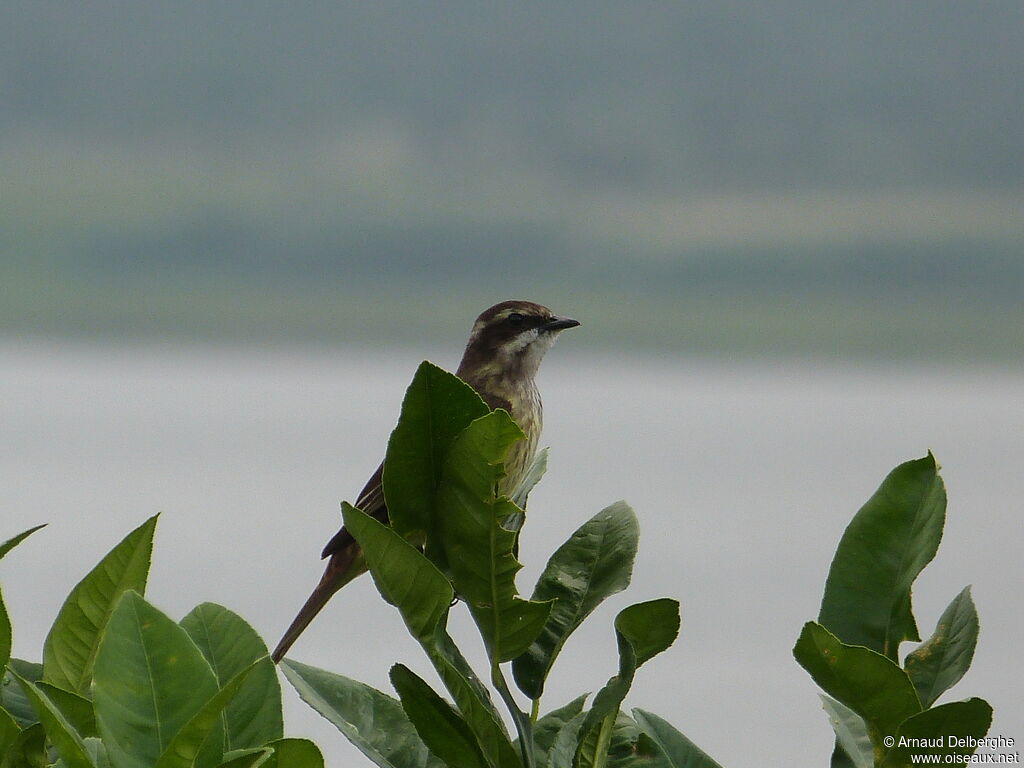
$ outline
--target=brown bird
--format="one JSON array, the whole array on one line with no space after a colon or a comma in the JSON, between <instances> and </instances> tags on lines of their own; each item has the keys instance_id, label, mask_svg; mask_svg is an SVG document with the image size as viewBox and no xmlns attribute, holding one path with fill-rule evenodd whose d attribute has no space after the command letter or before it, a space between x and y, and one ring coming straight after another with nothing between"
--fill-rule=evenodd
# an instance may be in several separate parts
<instances>
[{"instance_id":1,"label":"brown bird","mask_svg":"<svg viewBox=\"0 0 1024 768\"><path fill-rule=\"evenodd\" d=\"M501 408L507 411L523 430L527 437L513 444L505 463L505 474L498 492L512 494L524 479L532 462L542 428L543 408L535 378L540 362L561 331L579 325L579 321L555 315L550 309L532 302L513 300L499 303L484 311L475 321L456 375L474 388L491 409ZM280 661L301 633L338 590L367 570L360 546L343 526L324 548L321 556L329 560L322 578L284 635L272 655L275 662ZM383 493L381 465L371 477L357 499L355 506L382 522L389 521Z\"/></svg>"}]
</instances>

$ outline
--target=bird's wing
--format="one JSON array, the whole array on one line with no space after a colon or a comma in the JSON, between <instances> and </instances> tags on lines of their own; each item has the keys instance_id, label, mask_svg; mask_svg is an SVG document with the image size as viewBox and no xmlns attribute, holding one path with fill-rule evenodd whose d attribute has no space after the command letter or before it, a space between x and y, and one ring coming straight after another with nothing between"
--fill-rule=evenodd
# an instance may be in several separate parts
<instances>
[{"instance_id":1,"label":"bird's wing","mask_svg":"<svg viewBox=\"0 0 1024 768\"><path fill-rule=\"evenodd\" d=\"M370 478L359 495L354 506L381 522L385 524L389 521L383 493L382 478L383 462ZM322 558L326 558L345 550L354 543L354 538L343 526L327 544L322 551Z\"/></svg>"}]
</instances>

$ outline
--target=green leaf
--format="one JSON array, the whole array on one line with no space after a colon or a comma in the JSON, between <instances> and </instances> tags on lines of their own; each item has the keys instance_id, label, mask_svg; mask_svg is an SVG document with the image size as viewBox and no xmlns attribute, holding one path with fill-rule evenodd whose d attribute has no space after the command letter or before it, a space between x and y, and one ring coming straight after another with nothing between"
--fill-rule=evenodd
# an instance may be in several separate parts
<instances>
[{"instance_id":1,"label":"green leaf","mask_svg":"<svg viewBox=\"0 0 1024 768\"><path fill-rule=\"evenodd\" d=\"M7 540L0 545L0 560L20 543L30 535L35 532L46 526L48 524L40 524L21 533Z\"/></svg>"},{"instance_id":2,"label":"green leaf","mask_svg":"<svg viewBox=\"0 0 1024 768\"><path fill-rule=\"evenodd\" d=\"M575 758L581 738L587 717L587 712L582 712L567 721L557 732L548 753L548 768L574 768Z\"/></svg>"},{"instance_id":3,"label":"green leaf","mask_svg":"<svg viewBox=\"0 0 1024 768\"><path fill-rule=\"evenodd\" d=\"M46 768L48 762L45 748L46 734L42 723L35 723L22 730L0 760L0 768Z\"/></svg>"},{"instance_id":4,"label":"green leaf","mask_svg":"<svg viewBox=\"0 0 1024 768\"><path fill-rule=\"evenodd\" d=\"M632 605L620 611L615 620L615 628L619 653L619 670L595 696L592 707L588 714L580 740L580 744L589 743L589 748L596 748L598 753L607 746L610 733L622 703L631 686L637 669L648 660L671 646L678 634L680 624L679 601L663 598ZM605 740L595 740L595 731L603 732Z\"/></svg>"},{"instance_id":5,"label":"green leaf","mask_svg":"<svg viewBox=\"0 0 1024 768\"><path fill-rule=\"evenodd\" d=\"M84 738L98 736L93 705L92 701L76 694L56 687L44 682L37 682L37 686L56 707L77 733Z\"/></svg>"},{"instance_id":6,"label":"green leaf","mask_svg":"<svg viewBox=\"0 0 1024 768\"><path fill-rule=\"evenodd\" d=\"M281 692L274 665L267 656L268 651L264 642L251 626L239 616L226 608L212 603L202 603L181 620L181 625L196 644L213 671L220 687L256 662L260 661L222 714L225 736L225 751L261 746L269 742L283 737Z\"/></svg>"},{"instance_id":7,"label":"green leaf","mask_svg":"<svg viewBox=\"0 0 1024 768\"><path fill-rule=\"evenodd\" d=\"M333 724L365 755L381 768L445 768L444 764L431 754L416 732L400 702L362 683L322 670L285 659L278 665L304 701Z\"/></svg>"},{"instance_id":8,"label":"green leaf","mask_svg":"<svg viewBox=\"0 0 1024 768\"><path fill-rule=\"evenodd\" d=\"M533 700L542 695L545 680L556 658L567 639L590 613L606 598L625 589L629 584L638 545L639 527L634 511L624 502L620 501L604 509L585 523L552 555L534 590L532 600L539 602L555 601L543 630L527 650L513 662L513 673L520 690Z\"/></svg>"},{"instance_id":9,"label":"green leaf","mask_svg":"<svg viewBox=\"0 0 1024 768\"><path fill-rule=\"evenodd\" d=\"M420 737L434 755L446 765L470 768L486 768L487 764L470 728L454 709L445 701L424 681L403 665L395 664L390 671L390 678L399 696L403 708Z\"/></svg>"},{"instance_id":10,"label":"green leaf","mask_svg":"<svg viewBox=\"0 0 1024 768\"><path fill-rule=\"evenodd\" d=\"M991 724L992 708L987 702L977 697L968 700L948 703L924 711L906 720L893 735L896 745L886 753L884 760L879 764L884 768L903 768L922 763L912 761L911 755L972 755L977 747L959 746L953 743L954 739L965 739L969 737L976 740L985 736ZM942 737L942 747L919 746Z\"/></svg>"},{"instance_id":11,"label":"green leaf","mask_svg":"<svg viewBox=\"0 0 1024 768\"><path fill-rule=\"evenodd\" d=\"M824 709L828 717L843 755L854 768L874 768L873 747L863 718L839 702L825 695L821 695Z\"/></svg>"},{"instance_id":12,"label":"green leaf","mask_svg":"<svg viewBox=\"0 0 1024 768\"><path fill-rule=\"evenodd\" d=\"M391 524L405 539L417 534L422 536L434 531L434 511L435 495L447 454L456 437L475 419L488 413L488 407L471 387L456 376L424 360L419 367L405 394L398 423L389 440L383 471L383 485Z\"/></svg>"},{"instance_id":13,"label":"green leaf","mask_svg":"<svg viewBox=\"0 0 1024 768\"><path fill-rule=\"evenodd\" d=\"M679 602L673 599L663 598L632 605L621 611L615 620L615 629L621 639L626 639L636 657L636 667L640 666L672 645L678 635L680 625Z\"/></svg>"},{"instance_id":14,"label":"green leaf","mask_svg":"<svg viewBox=\"0 0 1024 768\"><path fill-rule=\"evenodd\" d=\"M658 743L649 735L641 730L637 722L621 710L616 716L612 730L607 756L607 768L673 768L670 760Z\"/></svg>"},{"instance_id":15,"label":"green leaf","mask_svg":"<svg viewBox=\"0 0 1024 768\"><path fill-rule=\"evenodd\" d=\"M72 591L64 603L45 641L43 657L45 681L64 689L88 696L97 651L104 628L121 596L129 590L144 594L149 569L153 536L157 518L155 515L125 537Z\"/></svg>"},{"instance_id":16,"label":"green leaf","mask_svg":"<svg viewBox=\"0 0 1024 768\"><path fill-rule=\"evenodd\" d=\"M118 768L152 768L176 735L218 692L217 681L210 667L183 628L148 603L137 592L129 591L121 598L111 616L96 657L94 680L94 698L97 724L112 763Z\"/></svg>"},{"instance_id":17,"label":"green leaf","mask_svg":"<svg viewBox=\"0 0 1024 768\"><path fill-rule=\"evenodd\" d=\"M172 737L157 762L155 768L190 768L200 764L200 750L208 746L207 739L216 731L214 746L209 748L216 759L212 764L220 761L223 751L220 747L223 742L219 728L221 724L221 714L243 686L247 679L263 661L257 660L248 667L240 671L211 697Z\"/></svg>"},{"instance_id":18,"label":"green leaf","mask_svg":"<svg viewBox=\"0 0 1024 768\"><path fill-rule=\"evenodd\" d=\"M659 746L673 768L722 768L719 764L666 721L658 716L640 709L633 709L632 713L638 726Z\"/></svg>"},{"instance_id":19,"label":"green leaf","mask_svg":"<svg viewBox=\"0 0 1024 768\"><path fill-rule=\"evenodd\" d=\"M932 636L906 657L904 666L918 693L924 707L930 707L940 695L958 682L970 667L976 646L979 629L979 620L970 592L970 587L966 587L950 604L943 613Z\"/></svg>"},{"instance_id":20,"label":"green leaf","mask_svg":"<svg viewBox=\"0 0 1024 768\"><path fill-rule=\"evenodd\" d=\"M9 661L8 669L3 670L3 678L0 687L0 704L14 719L23 729L37 722L38 718L22 687L16 680L12 672L23 678L33 682L39 682L42 677L42 665L14 658Z\"/></svg>"},{"instance_id":21,"label":"green leaf","mask_svg":"<svg viewBox=\"0 0 1024 768\"><path fill-rule=\"evenodd\" d=\"M846 753L837 740L834 745L829 764L829 768L857 768L852 759Z\"/></svg>"},{"instance_id":22,"label":"green leaf","mask_svg":"<svg viewBox=\"0 0 1024 768\"><path fill-rule=\"evenodd\" d=\"M265 768L324 768L324 759L318 747L310 740L298 738L283 738L271 742L267 745L274 750L267 762L260 764Z\"/></svg>"},{"instance_id":23,"label":"green leaf","mask_svg":"<svg viewBox=\"0 0 1024 768\"><path fill-rule=\"evenodd\" d=\"M0 759L15 742L21 730L17 723L11 715L2 709L0 709Z\"/></svg>"},{"instance_id":24,"label":"green leaf","mask_svg":"<svg viewBox=\"0 0 1024 768\"><path fill-rule=\"evenodd\" d=\"M360 545L377 588L386 601L398 608L411 633L422 642L431 642L447 615L454 595L450 582L418 549L410 544L391 527L383 524L343 501L342 512L345 526Z\"/></svg>"},{"instance_id":25,"label":"green leaf","mask_svg":"<svg viewBox=\"0 0 1024 768\"><path fill-rule=\"evenodd\" d=\"M487 689L479 680L447 632L439 632L436 641L425 647L428 656L467 722L472 729L489 763L499 768L521 768L522 762L509 737L502 720L494 706Z\"/></svg>"},{"instance_id":26,"label":"green leaf","mask_svg":"<svg viewBox=\"0 0 1024 768\"><path fill-rule=\"evenodd\" d=\"M4 669L9 661L12 648L12 626L2 596L2 591L0 591L0 669Z\"/></svg>"},{"instance_id":27,"label":"green leaf","mask_svg":"<svg viewBox=\"0 0 1024 768\"><path fill-rule=\"evenodd\" d=\"M2 597L2 592L0 592L0 671L5 667L10 659L12 647L12 625ZM42 524L29 529L6 541L0 545L0 559L31 534L46 526Z\"/></svg>"},{"instance_id":28,"label":"green leaf","mask_svg":"<svg viewBox=\"0 0 1024 768\"><path fill-rule=\"evenodd\" d=\"M520 511L509 499L496 496L497 483L504 474L502 462L512 444L523 437L522 431L505 411L497 410L477 419L456 438L448 454L438 492L438 505L446 513L437 520L441 543L457 594L466 602L481 632L493 664L508 661L523 653L539 634L551 610L551 604L528 601L518 597L514 579L521 566L514 554L517 534L503 527L502 522Z\"/></svg>"},{"instance_id":29,"label":"green leaf","mask_svg":"<svg viewBox=\"0 0 1024 768\"><path fill-rule=\"evenodd\" d=\"M274 750L268 746L260 748L249 748L231 751L225 754L223 760L217 768L266 768L273 756Z\"/></svg>"},{"instance_id":30,"label":"green leaf","mask_svg":"<svg viewBox=\"0 0 1024 768\"><path fill-rule=\"evenodd\" d=\"M813 622L807 622L793 650L796 659L825 692L862 717L866 724L874 746L878 749L881 737L895 732L901 722L922 710L914 687L906 673L888 658L868 648L844 644L824 627Z\"/></svg>"},{"instance_id":31,"label":"green leaf","mask_svg":"<svg viewBox=\"0 0 1024 768\"><path fill-rule=\"evenodd\" d=\"M84 739L86 750L96 768L112 768L106 749L100 738L96 736L91 736Z\"/></svg>"},{"instance_id":32,"label":"green leaf","mask_svg":"<svg viewBox=\"0 0 1024 768\"><path fill-rule=\"evenodd\" d=\"M911 587L918 574L932 560L940 543L945 517L946 493L933 456L901 464L891 472L877 491L855 516L843 535L830 568L818 621L844 643L867 647L896 661L901 641L920 639L911 608Z\"/></svg>"},{"instance_id":33,"label":"green leaf","mask_svg":"<svg viewBox=\"0 0 1024 768\"><path fill-rule=\"evenodd\" d=\"M265 747L236 750L224 755L224 760L217 768L324 768L324 759L318 747L310 740L298 738L283 738L269 742Z\"/></svg>"},{"instance_id":34,"label":"green leaf","mask_svg":"<svg viewBox=\"0 0 1024 768\"><path fill-rule=\"evenodd\" d=\"M573 718L582 713L587 696L584 694L560 708L553 710L542 717L534 724L533 735L533 741L536 765L545 766L549 763L549 752L559 731Z\"/></svg>"},{"instance_id":35,"label":"green leaf","mask_svg":"<svg viewBox=\"0 0 1024 768\"><path fill-rule=\"evenodd\" d=\"M376 585L385 599L398 608L411 633L418 639L478 740L489 762L504 768L519 766L519 760L486 689L478 680L445 631L447 617L454 592L449 581L425 556L390 528L348 504L342 504L345 525L362 548Z\"/></svg>"},{"instance_id":36,"label":"green leaf","mask_svg":"<svg viewBox=\"0 0 1024 768\"><path fill-rule=\"evenodd\" d=\"M95 768L88 754L81 736L64 716L59 709L37 685L23 678L16 677L36 711L49 739L54 745L58 753L69 768Z\"/></svg>"}]
</instances>

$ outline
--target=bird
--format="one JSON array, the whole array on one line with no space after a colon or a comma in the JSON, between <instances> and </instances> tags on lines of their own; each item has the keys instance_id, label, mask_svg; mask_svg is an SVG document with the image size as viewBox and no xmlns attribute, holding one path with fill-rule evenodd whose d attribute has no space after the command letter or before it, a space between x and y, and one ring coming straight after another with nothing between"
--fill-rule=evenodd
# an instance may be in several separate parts
<instances>
[{"instance_id":1,"label":"bird","mask_svg":"<svg viewBox=\"0 0 1024 768\"><path fill-rule=\"evenodd\" d=\"M543 421L542 401L535 379L541 361L562 331L581 325L577 320L557 315L543 305L523 300L506 300L486 309L475 319L456 375L472 387L492 410L505 409L523 431L526 437L512 445L505 462L505 474L498 486L499 495L511 495L525 478L535 455ZM321 557L328 560L323 576L285 633L272 654L275 664L283 658L296 640L336 592L367 570L360 547L348 530L342 527L324 547ZM360 493L354 506L385 524L389 520L382 485L383 468L382 462Z\"/></svg>"}]
</instances>

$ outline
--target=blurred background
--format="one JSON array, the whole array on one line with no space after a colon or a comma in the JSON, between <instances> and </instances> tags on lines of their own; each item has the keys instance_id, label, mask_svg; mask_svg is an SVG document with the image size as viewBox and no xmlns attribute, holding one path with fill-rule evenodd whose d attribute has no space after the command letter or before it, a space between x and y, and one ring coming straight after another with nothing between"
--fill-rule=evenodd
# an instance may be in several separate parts
<instances>
[{"instance_id":1,"label":"blurred background","mask_svg":"<svg viewBox=\"0 0 1024 768\"><path fill-rule=\"evenodd\" d=\"M6 536L44 520L53 523L4 561L4 593L15 621L15 653L34 660L63 595L118 537L162 509L150 599L176 617L208 598L240 611L272 644L320 573L316 555L337 524L337 501L353 497L378 461L409 377L423 356L454 369L473 316L501 298L532 298L584 322L559 343L542 371L552 463L524 537L525 593L551 550L598 508L626 496L645 525L634 601L671 593L683 602L682 638L638 684L629 703L661 713L726 766L777 753L784 764L825 764L832 739L812 685L788 654L803 621L815 617L829 561L847 520L896 463L935 450L951 489L947 540L916 594L923 633L963 585L973 581L983 627L975 670L954 694L986 696L997 708L992 732L1023 739L1024 701L1005 670L1024 632L1020 560L1024 395L1024 7L1018 2L533 3L405 2L8 2L0 15L0 481ZM382 633L400 643L401 627L364 582L339 599L296 648L295 657L389 688ZM566 653L583 659L555 680L546 710L604 682L616 665L609 621L625 601L609 607ZM362 760L288 692L291 731L330 745L329 766Z\"/></svg>"}]
</instances>

